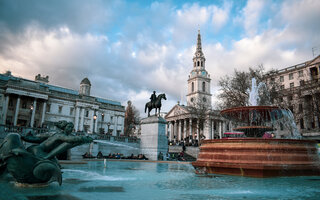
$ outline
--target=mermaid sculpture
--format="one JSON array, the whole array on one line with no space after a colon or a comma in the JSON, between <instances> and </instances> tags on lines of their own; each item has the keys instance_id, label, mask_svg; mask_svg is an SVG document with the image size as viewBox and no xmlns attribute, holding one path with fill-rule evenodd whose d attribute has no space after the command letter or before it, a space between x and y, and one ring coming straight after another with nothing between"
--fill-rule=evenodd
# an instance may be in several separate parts
<instances>
[{"instance_id":1,"label":"mermaid sculpture","mask_svg":"<svg viewBox=\"0 0 320 200\"><path fill-rule=\"evenodd\" d=\"M8 134L0 145L0 174L9 173L15 179L17 183L28 184L45 184L56 181L61 185L62 181L62 175L60 165L59 165L55 156L66 151L67 150L79 145L92 142L92 138L85 136L77 136L71 135L73 128L73 124L65 121L61 121L55 124L61 130L53 135L46 134L35 136L29 133L25 136L21 136L16 133L12 133ZM36 143L26 148L22 144L21 139L27 142Z\"/></svg>"}]
</instances>

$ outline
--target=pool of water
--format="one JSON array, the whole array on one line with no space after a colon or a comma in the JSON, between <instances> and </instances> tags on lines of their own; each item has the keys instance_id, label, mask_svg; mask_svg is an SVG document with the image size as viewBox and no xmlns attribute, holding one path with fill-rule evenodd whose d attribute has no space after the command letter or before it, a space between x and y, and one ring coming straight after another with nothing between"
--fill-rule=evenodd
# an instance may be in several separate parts
<instances>
[{"instance_id":1,"label":"pool of water","mask_svg":"<svg viewBox=\"0 0 320 200\"><path fill-rule=\"evenodd\" d=\"M40 188L21 188L15 187L13 181L0 179L0 200L10 199L23 200L98 200L114 199L116 200L129 199L155 199L189 200L220 199L224 200L231 199L320 199L320 177L292 177L270 178L265 179L231 176L217 175L203 176L195 175L193 167L189 164L177 164L142 162L128 162L108 161L105 169L102 161L94 161L87 164L73 164L63 165L63 183L61 187L56 183L51 183L48 187Z\"/></svg>"}]
</instances>

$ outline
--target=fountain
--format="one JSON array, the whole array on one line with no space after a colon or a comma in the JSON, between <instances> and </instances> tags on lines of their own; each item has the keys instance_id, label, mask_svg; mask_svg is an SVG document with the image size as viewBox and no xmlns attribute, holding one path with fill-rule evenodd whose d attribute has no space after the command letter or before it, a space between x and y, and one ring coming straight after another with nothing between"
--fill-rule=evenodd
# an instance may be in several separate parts
<instances>
[{"instance_id":1,"label":"fountain","mask_svg":"<svg viewBox=\"0 0 320 200\"><path fill-rule=\"evenodd\" d=\"M222 116L232 121L239 126L233 129L234 131L243 132L245 137L207 140L203 141L197 161L192 163L196 170L196 173L205 173L234 175L256 177L296 176L305 176L320 175L320 162L316 145L317 141L306 140L302 140L294 121L293 116L290 110L282 109L276 106L258 106L259 102L259 91L261 83L257 88L255 78L252 81L252 88L249 92L249 106L232 108L220 111ZM290 131L290 137L285 139L263 137L263 135L273 131L280 123L285 124L286 129Z\"/></svg>"}]
</instances>

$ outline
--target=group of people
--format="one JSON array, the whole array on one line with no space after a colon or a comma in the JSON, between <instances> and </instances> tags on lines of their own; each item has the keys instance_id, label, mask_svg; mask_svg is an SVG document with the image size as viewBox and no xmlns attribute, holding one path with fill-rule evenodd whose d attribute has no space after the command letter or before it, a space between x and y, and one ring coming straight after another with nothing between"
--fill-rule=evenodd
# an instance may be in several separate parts
<instances>
[{"instance_id":1,"label":"group of people","mask_svg":"<svg viewBox=\"0 0 320 200\"><path fill-rule=\"evenodd\" d=\"M111 159L129 159L144 160L148 160L148 159L144 154L140 154L136 155L132 154L129 156L123 156L123 154L117 153L110 154L112 153L110 153L106 156L103 155L101 151L99 151L97 155L98 156L91 156L93 155L87 152L83 155L81 156L85 159L87 158L91 158L104 159L102 158Z\"/></svg>"}]
</instances>

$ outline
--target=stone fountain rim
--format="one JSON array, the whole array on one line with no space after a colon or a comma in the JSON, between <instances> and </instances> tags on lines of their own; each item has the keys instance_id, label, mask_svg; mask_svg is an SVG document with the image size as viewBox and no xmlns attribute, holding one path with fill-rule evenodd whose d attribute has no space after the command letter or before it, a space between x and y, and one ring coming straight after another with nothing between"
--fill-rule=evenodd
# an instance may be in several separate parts
<instances>
[{"instance_id":1,"label":"stone fountain rim","mask_svg":"<svg viewBox=\"0 0 320 200\"><path fill-rule=\"evenodd\" d=\"M260 110L269 110L278 109L280 110L281 108L277 106L243 106L241 107L236 107L225 109L220 111L221 114L226 114L232 112L239 111L243 111Z\"/></svg>"},{"instance_id":2,"label":"stone fountain rim","mask_svg":"<svg viewBox=\"0 0 320 200\"><path fill-rule=\"evenodd\" d=\"M204 140L201 142L202 144L217 143L243 143L258 142L265 143L272 142L291 143L306 143L315 144L319 143L315 140L297 139L283 139L265 138L267 139L259 138L224 138L220 139L212 139Z\"/></svg>"}]
</instances>

